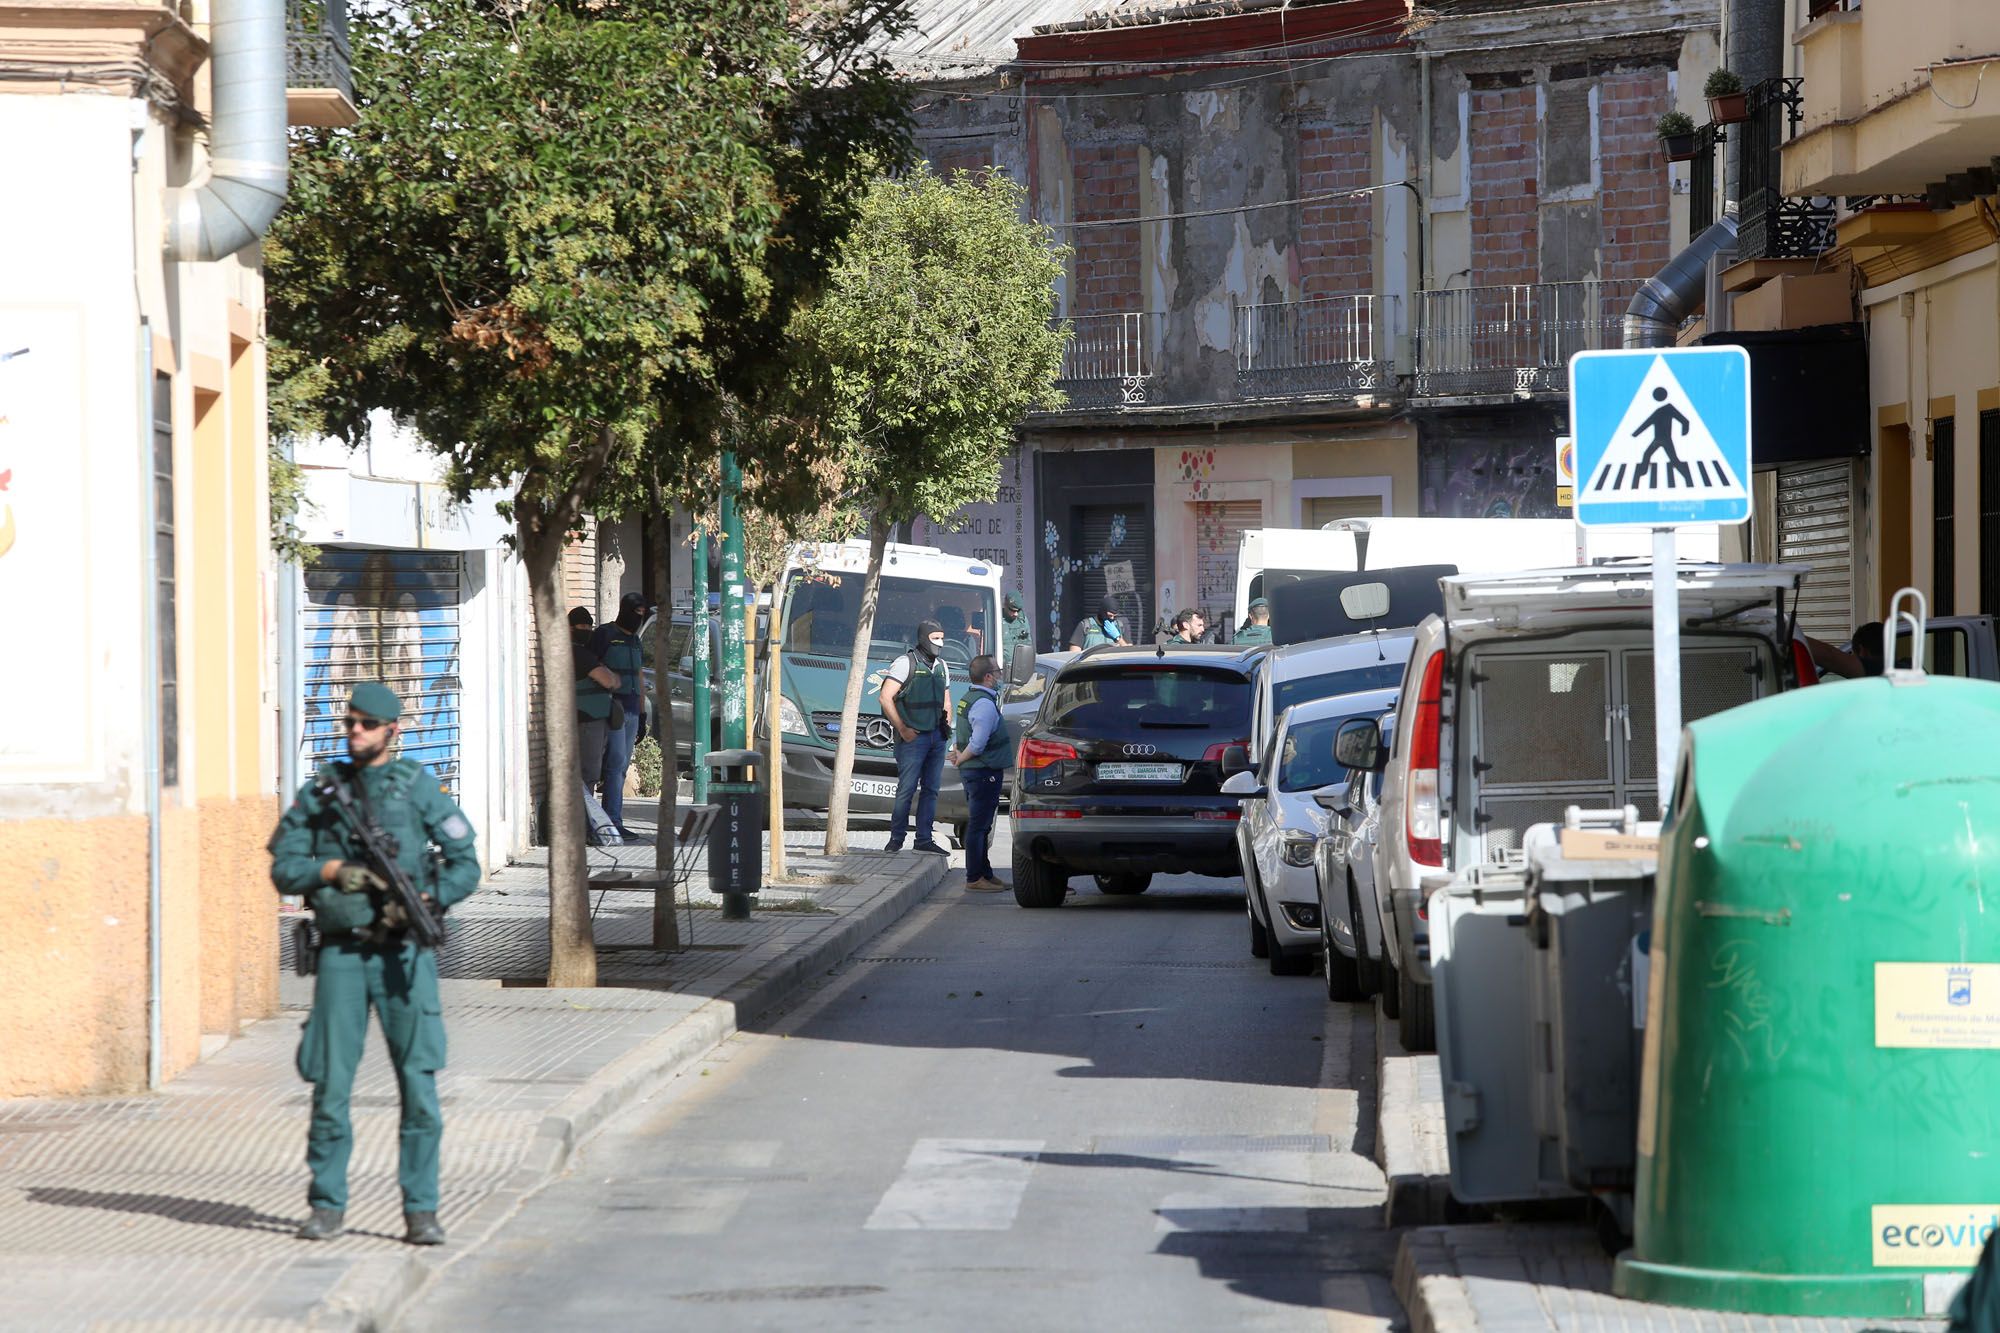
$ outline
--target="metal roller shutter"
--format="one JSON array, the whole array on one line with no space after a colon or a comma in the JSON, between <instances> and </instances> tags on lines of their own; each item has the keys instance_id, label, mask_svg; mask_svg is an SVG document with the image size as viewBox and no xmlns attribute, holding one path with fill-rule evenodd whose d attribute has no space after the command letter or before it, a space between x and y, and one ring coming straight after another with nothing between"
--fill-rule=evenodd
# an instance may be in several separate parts
<instances>
[{"instance_id":1,"label":"metal roller shutter","mask_svg":"<svg viewBox=\"0 0 2000 1333\"><path fill-rule=\"evenodd\" d=\"M1855 629L1853 547L1853 464L1846 459L1834 462L1782 465L1776 469L1776 555L1779 562L1810 566L1800 603L1799 625L1807 633L1833 643L1845 642Z\"/></svg>"},{"instance_id":2,"label":"metal roller shutter","mask_svg":"<svg viewBox=\"0 0 2000 1333\"><path fill-rule=\"evenodd\" d=\"M1196 501L1196 595L1194 602L1212 627L1220 625L1233 632L1239 561L1243 534L1262 525L1262 504L1258 501Z\"/></svg>"},{"instance_id":3,"label":"metal roller shutter","mask_svg":"<svg viewBox=\"0 0 2000 1333\"><path fill-rule=\"evenodd\" d=\"M350 692L357 681L381 678L396 691L405 706L400 754L429 766L454 796L459 792L460 746L460 558L456 553L327 550L305 571L304 634L303 763L311 770L346 753L344 721Z\"/></svg>"},{"instance_id":4,"label":"metal roller shutter","mask_svg":"<svg viewBox=\"0 0 2000 1333\"><path fill-rule=\"evenodd\" d=\"M1150 509L1135 505L1078 506L1073 513L1079 539L1075 547L1084 562L1078 586L1082 600L1066 619L1070 626L1095 613L1107 594L1108 582L1105 566L1130 562L1134 592L1115 599L1126 619L1124 627L1129 642L1146 642L1155 615L1170 613L1154 608L1153 545Z\"/></svg>"}]
</instances>

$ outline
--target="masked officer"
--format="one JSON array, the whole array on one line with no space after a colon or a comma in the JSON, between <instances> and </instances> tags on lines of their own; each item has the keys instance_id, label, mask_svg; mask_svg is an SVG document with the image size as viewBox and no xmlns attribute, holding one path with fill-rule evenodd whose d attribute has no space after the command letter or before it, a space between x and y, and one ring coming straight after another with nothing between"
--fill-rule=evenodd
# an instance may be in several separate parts
<instances>
[{"instance_id":1,"label":"masked officer","mask_svg":"<svg viewBox=\"0 0 2000 1333\"><path fill-rule=\"evenodd\" d=\"M886 670L878 692L883 713L897 731L894 753L898 771L897 791L885 850L900 852L914 808L915 850L948 855L946 849L935 842L932 829L939 785L952 728L949 667L941 655L945 637L938 621L920 621L912 651L897 657Z\"/></svg>"},{"instance_id":2,"label":"masked officer","mask_svg":"<svg viewBox=\"0 0 2000 1333\"><path fill-rule=\"evenodd\" d=\"M1032 641L1032 627L1023 615L1021 604L1016 596L1010 593L1004 597L1002 605L1003 624L998 661L1004 675L1011 667L1015 646Z\"/></svg>"},{"instance_id":3,"label":"masked officer","mask_svg":"<svg viewBox=\"0 0 2000 1333\"><path fill-rule=\"evenodd\" d=\"M272 879L279 892L305 895L321 937L313 1004L296 1060L300 1075L314 1085L307 1149L310 1216L297 1233L301 1239L330 1240L344 1230L348 1164L353 1141L348 1106L372 1008L377 1013L398 1080L401 1106L399 1177L409 1244L436 1245L446 1238L436 1219L442 1120L434 1076L447 1055L435 955L384 921L387 884L359 860L360 847L336 807L315 790L322 778L344 783L356 804L398 845L397 859L423 893L445 909L471 894L480 880L471 824L428 769L410 759L389 757L399 730L400 700L386 685L376 680L355 686L346 719L349 760L331 764L301 790L271 839Z\"/></svg>"},{"instance_id":4,"label":"masked officer","mask_svg":"<svg viewBox=\"0 0 2000 1333\"><path fill-rule=\"evenodd\" d=\"M1264 597L1256 597L1248 603L1248 619L1235 631L1234 642L1238 644L1270 644L1273 640L1269 602Z\"/></svg>"}]
</instances>

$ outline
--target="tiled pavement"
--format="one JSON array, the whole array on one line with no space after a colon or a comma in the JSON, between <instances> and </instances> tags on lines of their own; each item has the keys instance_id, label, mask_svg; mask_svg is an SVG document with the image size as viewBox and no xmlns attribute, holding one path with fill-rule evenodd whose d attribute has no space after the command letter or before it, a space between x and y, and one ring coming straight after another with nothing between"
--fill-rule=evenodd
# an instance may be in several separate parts
<instances>
[{"instance_id":1,"label":"tiled pavement","mask_svg":"<svg viewBox=\"0 0 2000 1333\"><path fill-rule=\"evenodd\" d=\"M357 1087L348 1236L312 1247L290 1237L304 1206L303 1142L309 1091L291 1065L311 982L285 974L282 1015L247 1027L242 1035L152 1097L0 1102L0 1330L270 1329L372 1327L423 1281L434 1258L402 1246L395 1183L396 1091L379 1039L372 1038ZM794 869L818 883L764 895L751 922L724 922L701 884L680 911L684 941L692 919L693 947L667 955L618 945L649 945L650 901L644 894L607 894L597 920L603 985L592 991L555 991L476 977L537 981L546 967L544 870L522 865L499 871L458 911L442 962L451 1065L439 1077L446 1120L441 1217L458 1247L478 1242L536 1185L558 1171L575 1142L621 1105L697 1058L746 1020L780 1003L921 901L944 875L939 858L859 852L836 864L802 855ZM650 848L628 848L619 858L650 865Z\"/></svg>"}]
</instances>

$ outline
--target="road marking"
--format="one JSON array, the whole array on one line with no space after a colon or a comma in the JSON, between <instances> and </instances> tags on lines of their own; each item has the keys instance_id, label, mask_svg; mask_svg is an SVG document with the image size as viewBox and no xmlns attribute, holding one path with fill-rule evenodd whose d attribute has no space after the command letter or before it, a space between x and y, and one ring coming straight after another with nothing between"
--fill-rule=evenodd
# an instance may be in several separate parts
<instances>
[{"instance_id":1,"label":"road marking","mask_svg":"<svg viewBox=\"0 0 2000 1333\"><path fill-rule=\"evenodd\" d=\"M864 1227L869 1230L1005 1231L1012 1226L1045 1140L919 1139L913 1147L898 1179L884 1194Z\"/></svg>"}]
</instances>

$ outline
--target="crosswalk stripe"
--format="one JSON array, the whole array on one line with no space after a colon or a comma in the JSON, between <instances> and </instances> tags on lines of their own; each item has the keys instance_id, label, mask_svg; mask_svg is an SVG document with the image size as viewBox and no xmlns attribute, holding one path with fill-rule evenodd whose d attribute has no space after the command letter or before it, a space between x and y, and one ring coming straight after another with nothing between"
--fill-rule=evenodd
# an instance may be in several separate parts
<instances>
[{"instance_id":1,"label":"crosswalk stripe","mask_svg":"<svg viewBox=\"0 0 2000 1333\"><path fill-rule=\"evenodd\" d=\"M949 1139L918 1139L897 1179L879 1201L864 1227L869 1230L1005 1231L1012 1226L1045 1140Z\"/></svg>"}]
</instances>

